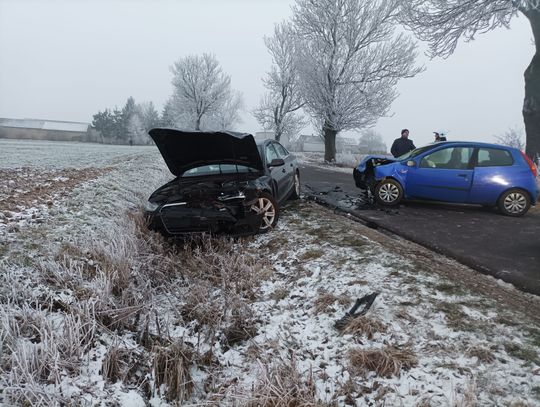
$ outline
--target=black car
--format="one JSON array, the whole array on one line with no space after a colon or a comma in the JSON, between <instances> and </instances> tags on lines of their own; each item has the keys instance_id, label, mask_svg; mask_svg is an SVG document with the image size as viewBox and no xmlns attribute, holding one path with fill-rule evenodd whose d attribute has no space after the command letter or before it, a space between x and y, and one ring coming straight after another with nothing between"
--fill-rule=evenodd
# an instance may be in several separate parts
<instances>
[{"instance_id":1,"label":"black car","mask_svg":"<svg viewBox=\"0 0 540 407\"><path fill-rule=\"evenodd\" d=\"M279 215L279 205L289 198L298 198L300 193L299 170L295 157L276 141L267 140L257 145L251 133L184 131L166 128L153 128L149 133L175 178L152 193L145 208L146 217L150 228L159 231L168 236L184 235L198 232L221 233L240 235L266 232L276 225Z\"/></svg>"}]
</instances>

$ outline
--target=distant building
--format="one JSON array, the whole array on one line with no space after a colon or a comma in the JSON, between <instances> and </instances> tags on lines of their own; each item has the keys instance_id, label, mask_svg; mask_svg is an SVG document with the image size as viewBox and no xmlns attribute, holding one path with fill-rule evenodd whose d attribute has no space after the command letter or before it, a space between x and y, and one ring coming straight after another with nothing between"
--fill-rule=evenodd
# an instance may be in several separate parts
<instances>
[{"instance_id":1,"label":"distant building","mask_svg":"<svg viewBox=\"0 0 540 407\"><path fill-rule=\"evenodd\" d=\"M338 136L336 139L336 151L340 153L348 153L357 154L361 152L360 146L357 140L353 138L343 137Z\"/></svg>"},{"instance_id":2,"label":"distant building","mask_svg":"<svg viewBox=\"0 0 540 407\"><path fill-rule=\"evenodd\" d=\"M320 136L316 136L312 134L313 135L300 135L294 142L290 143L288 148L292 151L301 152L324 152L325 144L324 146L324 141Z\"/></svg>"},{"instance_id":3,"label":"distant building","mask_svg":"<svg viewBox=\"0 0 540 407\"><path fill-rule=\"evenodd\" d=\"M0 138L15 139L49 140L54 141L68 141L91 142L102 142L101 134L91 127L90 123L31 119L18 119L0 118Z\"/></svg>"}]
</instances>

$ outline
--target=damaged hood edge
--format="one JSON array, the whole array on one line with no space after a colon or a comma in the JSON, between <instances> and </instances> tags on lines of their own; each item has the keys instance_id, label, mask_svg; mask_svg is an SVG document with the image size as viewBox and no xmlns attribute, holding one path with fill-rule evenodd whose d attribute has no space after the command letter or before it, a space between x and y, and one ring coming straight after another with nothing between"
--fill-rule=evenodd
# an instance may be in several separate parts
<instances>
[{"instance_id":1,"label":"damaged hood edge","mask_svg":"<svg viewBox=\"0 0 540 407\"><path fill-rule=\"evenodd\" d=\"M263 170L263 164L253 136L246 133L222 132L183 131L169 128L154 128L149 131L149 135L153 139L170 171L174 176L180 176L188 170L199 166L213 164L234 164L246 166L261 171Z\"/></svg>"}]
</instances>

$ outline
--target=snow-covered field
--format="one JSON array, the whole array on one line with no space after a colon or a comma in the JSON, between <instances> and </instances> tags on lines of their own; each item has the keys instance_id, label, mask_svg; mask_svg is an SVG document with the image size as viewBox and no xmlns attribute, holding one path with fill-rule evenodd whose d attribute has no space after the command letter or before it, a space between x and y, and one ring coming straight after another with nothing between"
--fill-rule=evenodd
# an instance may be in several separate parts
<instances>
[{"instance_id":1,"label":"snow-covered field","mask_svg":"<svg viewBox=\"0 0 540 407\"><path fill-rule=\"evenodd\" d=\"M0 141L0 405L89 405L159 406L176 405L305 406L319 405L468 406L480 405L540 406L540 301L403 240L387 236L303 199L284 207L278 227L268 234L239 240L209 239L176 246L145 230L140 208L150 193L170 177L156 149L61 143ZM359 297L375 292L380 293L365 316L353 319L340 331L334 325Z\"/></svg>"}]
</instances>

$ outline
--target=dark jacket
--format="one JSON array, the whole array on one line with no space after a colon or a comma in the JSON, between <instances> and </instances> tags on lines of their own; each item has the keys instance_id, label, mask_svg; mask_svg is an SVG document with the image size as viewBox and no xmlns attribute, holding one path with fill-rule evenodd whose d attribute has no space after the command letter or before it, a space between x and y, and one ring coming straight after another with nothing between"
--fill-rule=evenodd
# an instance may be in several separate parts
<instances>
[{"instance_id":1,"label":"dark jacket","mask_svg":"<svg viewBox=\"0 0 540 407\"><path fill-rule=\"evenodd\" d=\"M411 139L401 137L396 139L395 140L391 148L391 153L394 157L398 157L416 148Z\"/></svg>"}]
</instances>

